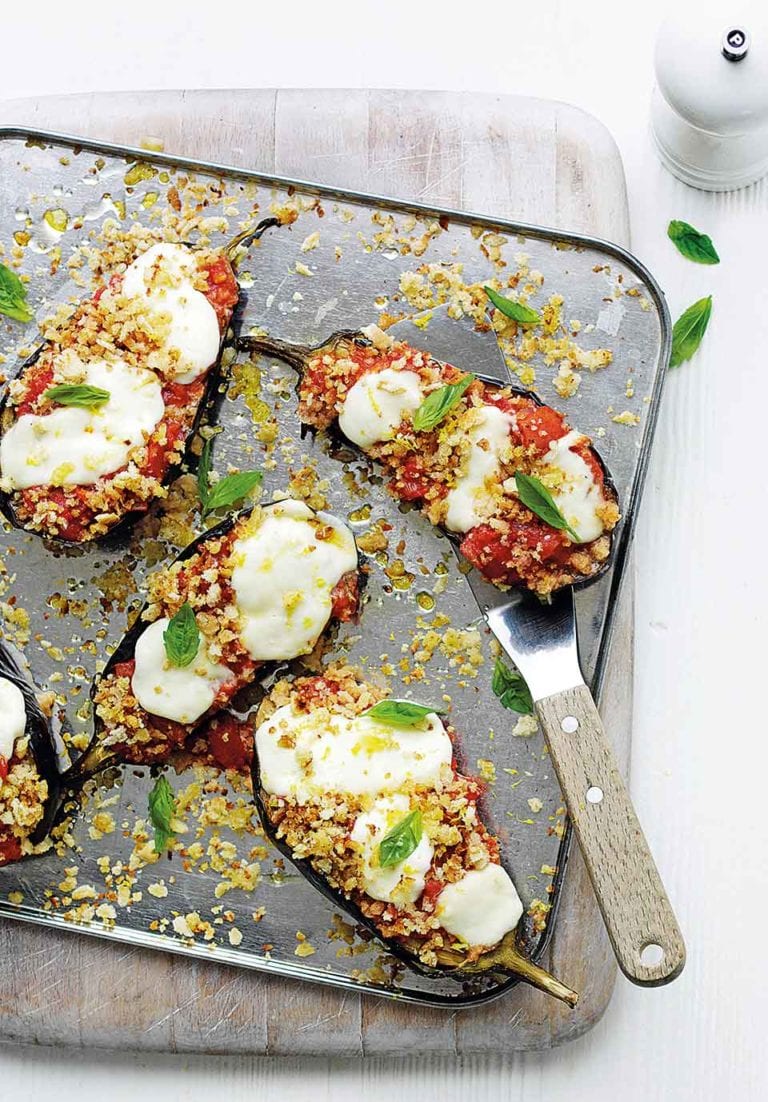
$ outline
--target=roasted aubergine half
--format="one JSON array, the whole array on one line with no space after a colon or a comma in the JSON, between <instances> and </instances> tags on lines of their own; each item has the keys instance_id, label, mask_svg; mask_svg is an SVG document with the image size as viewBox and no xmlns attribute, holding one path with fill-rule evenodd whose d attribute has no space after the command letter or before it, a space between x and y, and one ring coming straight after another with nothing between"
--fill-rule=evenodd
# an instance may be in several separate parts
<instances>
[{"instance_id":1,"label":"roasted aubergine half","mask_svg":"<svg viewBox=\"0 0 768 1102\"><path fill-rule=\"evenodd\" d=\"M254 794L264 829L272 841L317 888L381 941L399 959L427 974L446 973L461 981L485 971L513 975L574 1006L578 995L528 959L520 932L523 907L514 884L500 860L499 842L483 823L478 806L483 785L457 770L452 730L431 707L390 699L349 666L330 666L322 675L278 681L257 712L253 774Z\"/></svg>"},{"instance_id":2,"label":"roasted aubergine half","mask_svg":"<svg viewBox=\"0 0 768 1102\"><path fill-rule=\"evenodd\" d=\"M356 615L359 598L358 552L352 532L333 515L313 511L302 502L288 499L268 505L244 509L194 540L173 563L150 576L148 601L92 688L95 723L94 742L73 768L72 781L119 762L150 764L166 761L173 751L184 748L190 736L202 729L268 663L281 663L311 652L331 621L350 620Z\"/></svg>"},{"instance_id":3,"label":"roasted aubergine half","mask_svg":"<svg viewBox=\"0 0 768 1102\"><path fill-rule=\"evenodd\" d=\"M43 712L34 686L19 660L5 643L0 640L0 865L12 863L41 851L60 805L61 786L55 744L49 723Z\"/></svg>"},{"instance_id":4,"label":"roasted aubergine half","mask_svg":"<svg viewBox=\"0 0 768 1102\"><path fill-rule=\"evenodd\" d=\"M373 325L362 332L340 332L315 348L304 348L264 336L242 337L239 348L281 358L299 371L299 413L303 423L318 431L334 428L346 439L380 463L389 477L388 490L401 501L418 503L431 522L450 533L465 558L496 586L526 588L544 599L561 587L593 581L609 565L612 531L620 520L617 493L601 460L587 436L569 426L564 416L527 391L493 385L391 337Z\"/></svg>"},{"instance_id":5,"label":"roasted aubergine half","mask_svg":"<svg viewBox=\"0 0 768 1102\"><path fill-rule=\"evenodd\" d=\"M147 510L174 477L206 405L220 383L220 365L225 336L240 294L231 257L277 222L271 218L222 249L196 248L181 242L152 244L53 329L49 339L24 363L0 402L0 509L13 524L55 540L79 544L107 535L121 522Z\"/></svg>"}]
</instances>

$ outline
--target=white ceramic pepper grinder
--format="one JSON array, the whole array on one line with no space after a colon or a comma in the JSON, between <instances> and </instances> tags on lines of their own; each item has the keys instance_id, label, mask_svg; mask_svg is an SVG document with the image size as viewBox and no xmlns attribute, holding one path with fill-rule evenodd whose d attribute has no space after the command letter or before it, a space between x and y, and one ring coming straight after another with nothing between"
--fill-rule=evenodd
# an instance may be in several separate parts
<instances>
[{"instance_id":1,"label":"white ceramic pepper grinder","mask_svg":"<svg viewBox=\"0 0 768 1102\"><path fill-rule=\"evenodd\" d=\"M652 131L662 160L672 173L688 184L708 191L726 191L746 186L768 173L768 2L730 2L675 4L675 12L661 27L657 38L655 58L656 86L654 90L651 115Z\"/></svg>"}]
</instances>

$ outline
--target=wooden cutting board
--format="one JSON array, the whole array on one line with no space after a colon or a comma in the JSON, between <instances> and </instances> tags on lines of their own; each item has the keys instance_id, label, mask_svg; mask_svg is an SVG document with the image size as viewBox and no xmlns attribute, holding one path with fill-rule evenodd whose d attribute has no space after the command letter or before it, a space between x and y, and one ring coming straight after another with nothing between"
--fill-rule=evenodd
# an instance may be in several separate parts
<instances>
[{"instance_id":1,"label":"wooden cutting board","mask_svg":"<svg viewBox=\"0 0 768 1102\"><path fill-rule=\"evenodd\" d=\"M257 170L582 232L628 244L628 219L622 163L611 136L595 119L568 105L522 97L392 91L263 90L93 94L0 103L0 125L24 125L137 146L148 138L162 140L166 152ZM0 1038L30 1043L181 1052L346 1055L385 1055L417 1051L450 1054L545 1049L572 1039L596 1024L610 1000L617 971L580 855L575 847L567 871L560 916L544 964L582 993L575 1011L523 986L486 1007L454 1011L415 1007L141 949L10 921L0 924ZM624 588L601 708L623 764L628 763L632 701L632 576Z\"/></svg>"}]
</instances>

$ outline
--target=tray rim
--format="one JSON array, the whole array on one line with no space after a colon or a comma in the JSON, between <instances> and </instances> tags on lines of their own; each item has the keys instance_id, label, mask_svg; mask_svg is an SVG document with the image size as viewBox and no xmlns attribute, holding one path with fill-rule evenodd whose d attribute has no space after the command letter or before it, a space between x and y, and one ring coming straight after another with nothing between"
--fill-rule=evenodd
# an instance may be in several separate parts
<instances>
[{"instance_id":1,"label":"tray rim","mask_svg":"<svg viewBox=\"0 0 768 1102\"><path fill-rule=\"evenodd\" d=\"M20 140L64 145L116 157L252 180L262 186L318 195L328 199L373 205L388 211L443 218L466 225L477 225L542 241L558 241L603 252L629 268L646 286L659 322L660 338L644 430L630 490L622 507L623 524L613 554L603 625L598 644L590 687L599 707L606 667L610 652L617 604L622 589L655 436L671 351L672 335L671 317L663 290L646 265L627 248L598 236L448 207L318 183L306 179L253 170L233 165L79 136L12 124L0 126L0 142ZM523 981L511 977L488 992L454 997L417 992L410 993L333 974L322 977L290 961L249 959L220 946L210 947L210 960L252 972L260 972L440 1009L480 1007L499 998ZM10 908L0 899L0 917L201 960L207 959L199 944L187 945L168 937L168 944L158 944L159 936L151 931L125 931L120 927L75 925L54 914L45 916L22 905ZM529 956L537 963L546 952L556 926L565 874L575 835L569 814L565 817L565 829L558 852L557 872L552 883L552 907L547 925Z\"/></svg>"}]
</instances>

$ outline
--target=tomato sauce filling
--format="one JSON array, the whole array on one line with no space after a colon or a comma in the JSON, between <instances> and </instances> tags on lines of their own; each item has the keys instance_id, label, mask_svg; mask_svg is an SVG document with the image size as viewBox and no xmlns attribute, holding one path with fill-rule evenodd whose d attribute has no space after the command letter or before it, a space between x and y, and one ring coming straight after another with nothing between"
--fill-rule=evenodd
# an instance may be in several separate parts
<instances>
[{"instance_id":1,"label":"tomato sauce filling","mask_svg":"<svg viewBox=\"0 0 768 1102\"><path fill-rule=\"evenodd\" d=\"M0 867L20 860L22 853L21 844L19 839L8 831L3 831L0 835Z\"/></svg>"},{"instance_id":2,"label":"tomato sauce filling","mask_svg":"<svg viewBox=\"0 0 768 1102\"><path fill-rule=\"evenodd\" d=\"M360 877L359 843L354 840L355 822L365 806L356 795L331 793L300 803L289 797L261 792L262 813L267 818L271 834L293 853L301 846L302 861L308 861L337 895L352 902L386 940L398 941L428 963L436 963L429 954L438 948L453 945L457 939L434 926L434 914L441 892L473 866L478 847L482 847L489 862L500 864L499 839L488 830L477 806L487 787L481 779L461 773L455 754L451 763L452 779L443 775L441 786L431 791L427 785L407 790L413 806L418 806L442 824L450 824L457 841L450 844L434 841L431 862L424 875L424 887L413 903L379 900L368 894ZM333 667L322 675L299 678L291 684L290 699L295 711L310 713L320 707L345 714L361 714L371 702L371 697L351 705L360 686L371 690L350 667ZM323 837L322 821L328 824L328 838ZM453 742L456 734L448 727L447 733Z\"/></svg>"},{"instance_id":3,"label":"tomato sauce filling","mask_svg":"<svg viewBox=\"0 0 768 1102\"><path fill-rule=\"evenodd\" d=\"M212 366L190 383L166 382L161 391L165 408L163 416L142 450L143 456L136 464L138 474L160 486L171 467L178 463L184 442L190 433L206 390ZM59 538L75 542L90 539L92 526L104 507L95 503L101 490L127 469L126 465L91 484L57 487L48 485L26 488L16 492L17 510L22 519L33 517L42 502L46 508L46 528ZM205 295L216 313L220 333L223 337L238 299L239 291L232 267L225 256L217 256L210 260L201 260L199 268L206 281ZM43 394L54 381L53 352L45 348L39 359L23 372L24 394L16 409L16 417L34 412ZM120 515L135 511L145 511L156 494L145 483L141 490L120 491ZM123 278L115 275L107 286L118 290ZM93 296L97 302L107 287L102 287ZM120 518L116 514L112 524Z\"/></svg>"},{"instance_id":4,"label":"tomato sauce filling","mask_svg":"<svg viewBox=\"0 0 768 1102\"><path fill-rule=\"evenodd\" d=\"M15 751L9 760L0 754L0 805L8 806L9 799L21 800L30 808L32 800L36 801L40 809L39 820L43 819L49 792L48 787L42 792L29 790L21 793L17 790L3 791L3 784L15 766L21 762L34 764L35 779L30 784L31 788L36 790L42 779L30 740L26 750L20 759ZM0 867L20 860L24 855L23 843L39 829L40 821L22 828L23 837L7 825L0 826Z\"/></svg>"},{"instance_id":5,"label":"tomato sauce filling","mask_svg":"<svg viewBox=\"0 0 768 1102\"><path fill-rule=\"evenodd\" d=\"M98 702L115 692L121 700L124 712L131 715L137 726L150 737L139 740L130 739L116 744L122 759L139 764L165 760L172 751L195 746L225 768L241 768L250 761L246 738L233 734L235 718L218 715L241 689L250 684L256 671L266 663L251 658L237 632L230 632L234 637L223 644L221 660L233 674L233 678L221 684L209 709L193 723L182 723L153 714L143 709L133 695L131 685L136 666L134 657L115 663L102 678L96 693L97 713L107 729L114 725L116 717L104 718ZM214 576L220 589L219 608L236 607L236 596L227 573L221 569L221 564L227 562L240 535L236 525L229 532L201 545L197 553L184 564L178 576L178 589L182 599L195 604L194 592L197 583L204 590L210 586L210 577ZM355 571L342 576L331 592L331 619L344 622L353 619L359 608L359 578ZM229 766L225 760L228 756L241 763ZM234 747L235 740L243 744L242 752ZM194 744L188 741L195 735Z\"/></svg>"},{"instance_id":6,"label":"tomato sauce filling","mask_svg":"<svg viewBox=\"0 0 768 1102\"><path fill-rule=\"evenodd\" d=\"M606 508L601 520L603 535L589 542L575 543L565 531L551 526L522 504L516 494L505 489L496 499L498 511L457 537L462 554L492 582L505 586L523 585L543 595L595 572L610 552L608 533L619 519L616 497L590 441L584 436L570 447L583 460ZM465 373L403 343L394 341L390 346L372 346L361 341L342 340L319 351L309 361L300 384L300 414L305 422L318 428L328 428L341 414L347 393L362 376L387 369L414 372L431 388L460 380ZM384 465L389 474L388 489L398 499L419 504L433 522L445 526L445 500L455 484L457 459L447 460L441 448L440 428L416 433L410 415L403 420L394 440L377 443L364 450ZM533 475L553 444L573 431L562 413L526 395L474 381L455 409L472 406L493 406L511 416L509 439L520 467L499 469L498 484L511 479L517 469Z\"/></svg>"}]
</instances>

